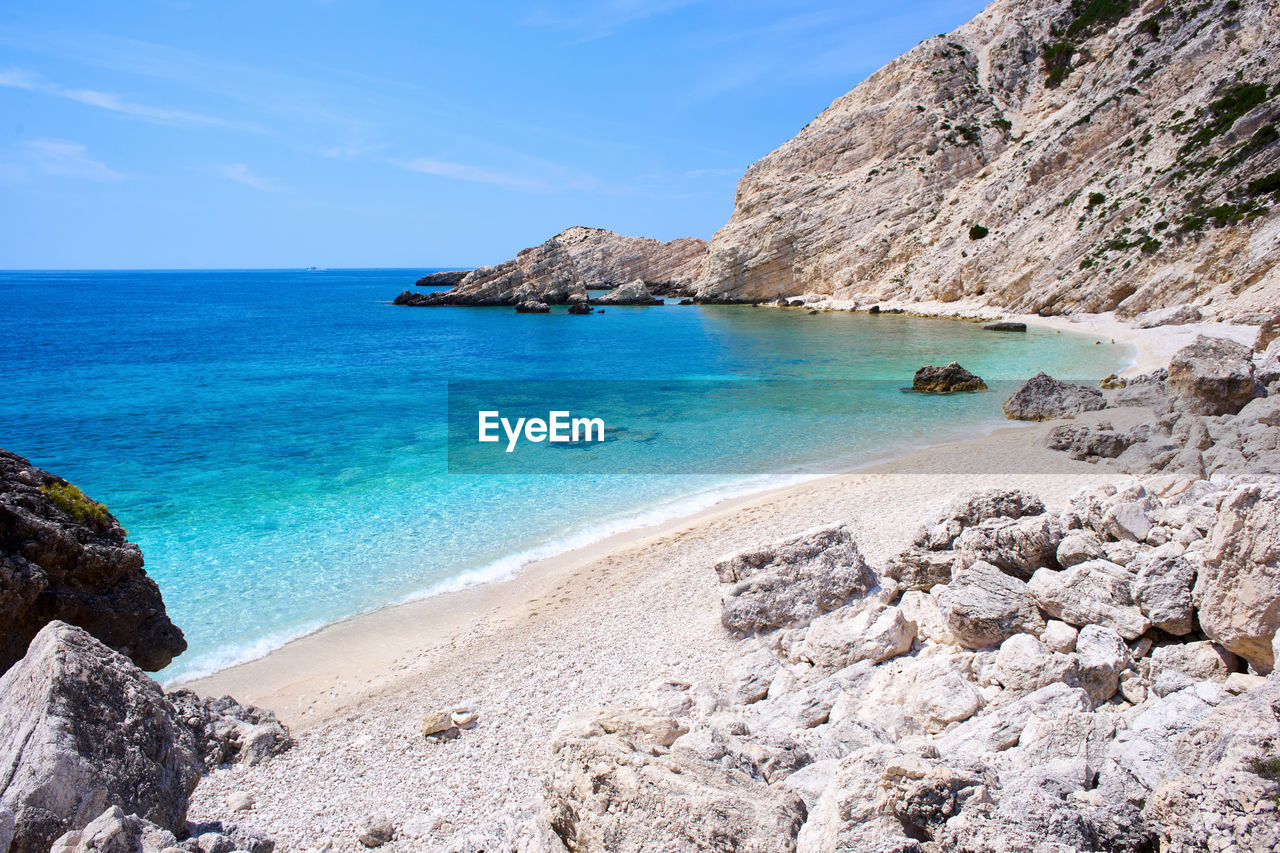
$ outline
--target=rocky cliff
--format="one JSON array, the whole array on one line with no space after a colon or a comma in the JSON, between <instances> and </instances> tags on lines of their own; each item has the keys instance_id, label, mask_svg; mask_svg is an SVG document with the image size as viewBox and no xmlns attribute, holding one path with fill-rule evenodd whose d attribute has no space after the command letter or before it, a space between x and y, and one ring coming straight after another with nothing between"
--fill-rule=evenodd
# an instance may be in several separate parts
<instances>
[{"instance_id":1,"label":"rocky cliff","mask_svg":"<svg viewBox=\"0 0 1280 853\"><path fill-rule=\"evenodd\" d=\"M810 293L863 302L884 300L970 302L1045 314L1118 309L1123 316L1170 304L1195 304L1208 316L1229 317L1273 308L1280 294L1280 135L1275 127L1280 105L1280 6L1265 0L1210 0L1202 3L1118 0L999 0L951 34L928 39L854 88L788 142L750 167L738 186L733 217L712 239L695 286L701 300L764 299Z\"/></svg>"},{"instance_id":2,"label":"rocky cliff","mask_svg":"<svg viewBox=\"0 0 1280 853\"><path fill-rule=\"evenodd\" d=\"M144 570L140 548L126 540L126 534L112 514L71 484L12 453L0 449L0 609L6 624L0 635L0 673L23 657L31 640L47 624L57 619L81 627L146 670L160 670L187 647L181 631L168 618L158 587Z\"/></svg>"},{"instance_id":3,"label":"rocky cliff","mask_svg":"<svg viewBox=\"0 0 1280 853\"><path fill-rule=\"evenodd\" d=\"M455 281L451 290L424 293L404 292L395 303L416 306L453 305L511 305L530 300L563 305L575 294L585 294L585 289L612 288L640 279L652 292L663 294L685 293L690 288L706 248L706 242L693 238L683 238L664 243L655 239L619 235L603 229L571 227L538 246L521 251L516 258L497 265L474 269ZM452 283L438 274L419 281L421 285Z\"/></svg>"}]
</instances>

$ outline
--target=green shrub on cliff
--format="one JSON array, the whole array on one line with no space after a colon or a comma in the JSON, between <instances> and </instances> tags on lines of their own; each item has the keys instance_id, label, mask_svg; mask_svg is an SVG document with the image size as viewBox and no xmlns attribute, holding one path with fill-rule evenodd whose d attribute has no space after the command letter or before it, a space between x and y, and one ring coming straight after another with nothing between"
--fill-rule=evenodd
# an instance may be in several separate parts
<instances>
[{"instance_id":1,"label":"green shrub on cliff","mask_svg":"<svg viewBox=\"0 0 1280 853\"><path fill-rule=\"evenodd\" d=\"M1266 84L1234 83L1225 88L1223 94L1209 104L1210 121L1192 135L1183 148L1184 153L1204 146L1218 136L1230 130L1238 119L1266 101L1268 96Z\"/></svg>"},{"instance_id":2,"label":"green shrub on cliff","mask_svg":"<svg viewBox=\"0 0 1280 853\"><path fill-rule=\"evenodd\" d=\"M981 225L974 224L969 230L969 237L971 241L982 239L989 234L989 229Z\"/></svg>"},{"instance_id":3,"label":"green shrub on cliff","mask_svg":"<svg viewBox=\"0 0 1280 853\"><path fill-rule=\"evenodd\" d=\"M89 498L76 486L67 482L55 482L42 485L41 490L51 501L78 524L88 527L106 528L110 526L110 515L105 506Z\"/></svg>"}]
</instances>

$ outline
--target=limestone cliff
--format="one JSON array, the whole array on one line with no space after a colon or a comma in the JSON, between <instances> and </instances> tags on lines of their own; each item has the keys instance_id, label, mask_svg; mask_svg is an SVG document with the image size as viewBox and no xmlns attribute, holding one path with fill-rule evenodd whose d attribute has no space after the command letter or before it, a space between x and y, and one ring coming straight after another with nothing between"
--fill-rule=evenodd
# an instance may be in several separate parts
<instances>
[{"instance_id":1,"label":"limestone cliff","mask_svg":"<svg viewBox=\"0 0 1280 853\"><path fill-rule=\"evenodd\" d=\"M1194 304L1211 318L1273 309L1280 297L1280 132L1280 6L1266 0L1211 0L1204 2L1105 0L999 0L950 35L928 39L851 90L788 142L750 167L738 186L733 218L713 237L696 283L699 298L761 300L810 293L863 302L885 300L970 302L1045 314L1118 309L1123 316L1173 304Z\"/></svg>"},{"instance_id":2,"label":"limestone cliff","mask_svg":"<svg viewBox=\"0 0 1280 853\"><path fill-rule=\"evenodd\" d=\"M497 265L478 268L467 273L450 290L424 293L405 292L395 301L401 305L513 305L527 299L556 304L566 303L571 295L592 288L612 288L639 279L655 294L686 292L696 274L707 243L691 237L664 242L654 239L619 235L603 229L571 227L538 246L521 251L516 258ZM420 284L438 283L424 279Z\"/></svg>"}]
</instances>

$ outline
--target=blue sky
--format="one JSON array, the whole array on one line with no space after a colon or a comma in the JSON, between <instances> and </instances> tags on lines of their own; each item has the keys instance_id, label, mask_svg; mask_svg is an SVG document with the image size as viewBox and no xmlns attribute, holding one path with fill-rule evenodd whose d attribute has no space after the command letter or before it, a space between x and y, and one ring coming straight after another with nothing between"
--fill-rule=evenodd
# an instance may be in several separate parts
<instances>
[{"instance_id":1,"label":"blue sky","mask_svg":"<svg viewBox=\"0 0 1280 853\"><path fill-rule=\"evenodd\" d=\"M970 0L875 2L620 0L592 3L438 3L397 0L131 0L125 3L40 1L4 3L0 14L0 268L435 267L492 264L575 223L666 239L690 235L708 237L729 217L736 182L749 164L780 144L870 72L926 37L950 30L974 15L984 4Z\"/></svg>"}]
</instances>

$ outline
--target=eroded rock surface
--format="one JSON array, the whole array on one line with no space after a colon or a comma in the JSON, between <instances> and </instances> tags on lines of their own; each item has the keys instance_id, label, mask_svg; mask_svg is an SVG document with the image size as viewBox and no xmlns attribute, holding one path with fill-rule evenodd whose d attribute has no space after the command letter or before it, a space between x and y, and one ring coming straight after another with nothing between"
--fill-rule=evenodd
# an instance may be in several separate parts
<instances>
[{"instance_id":1,"label":"eroded rock surface","mask_svg":"<svg viewBox=\"0 0 1280 853\"><path fill-rule=\"evenodd\" d=\"M77 487L14 454L0 449L0 611L5 614L6 628L0 635L0 673L21 659L33 637L48 623L59 620L79 626L144 669L159 670L187 648L181 631L169 620L157 584L144 572L141 552L106 508L84 495Z\"/></svg>"},{"instance_id":2,"label":"eroded rock surface","mask_svg":"<svg viewBox=\"0 0 1280 853\"><path fill-rule=\"evenodd\" d=\"M0 806L11 811L17 820L11 853L46 853L53 841L67 832L83 828L113 805L170 831L183 829L189 797L204 768L192 736L158 686L125 657L107 648L81 629L53 621L38 634L25 658L0 677Z\"/></svg>"}]
</instances>

